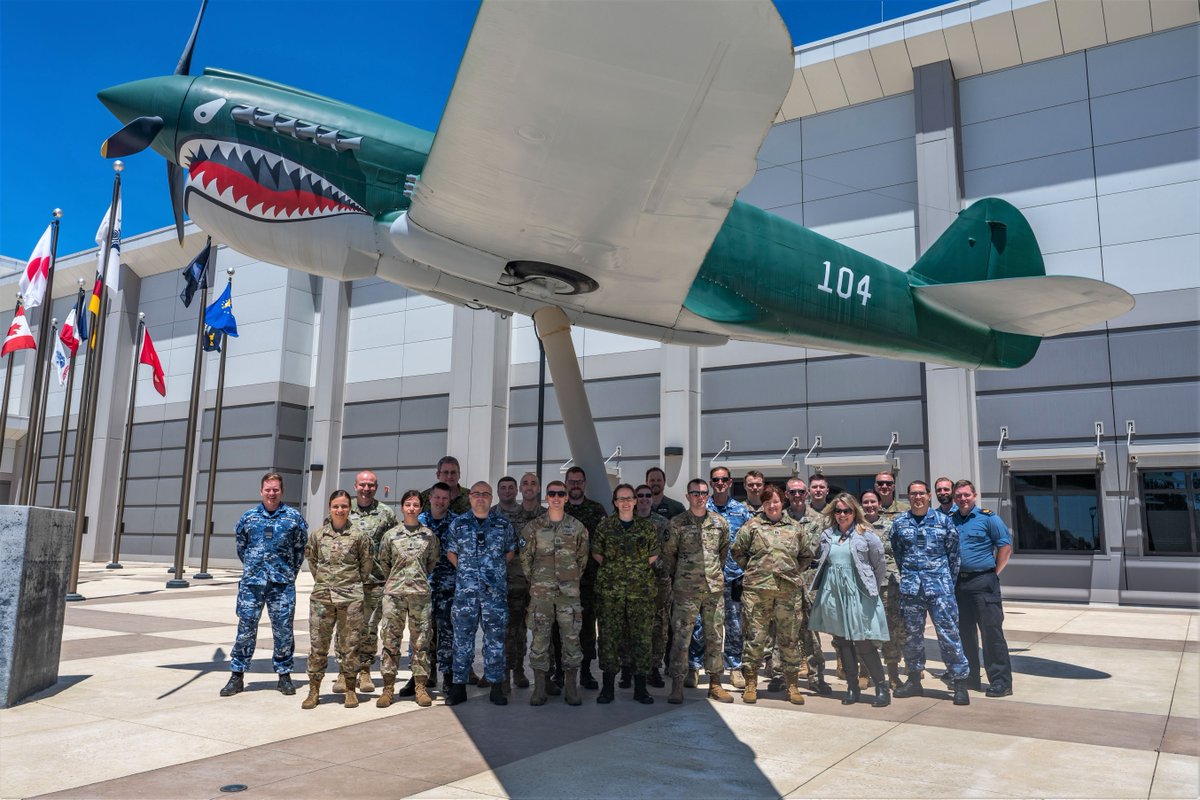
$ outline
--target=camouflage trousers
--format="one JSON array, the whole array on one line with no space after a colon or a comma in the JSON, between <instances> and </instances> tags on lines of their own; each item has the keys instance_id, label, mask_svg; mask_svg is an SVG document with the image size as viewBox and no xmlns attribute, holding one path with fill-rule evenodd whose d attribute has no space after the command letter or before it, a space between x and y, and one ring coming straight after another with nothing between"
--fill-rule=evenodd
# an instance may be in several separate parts
<instances>
[{"instance_id":1,"label":"camouflage trousers","mask_svg":"<svg viewBox=\"0 0 1200 800\"><path fill-rule=\"evenodd\" d=\"M530 591L528 581L521 578L520 581L510 580L508 586L508 620L505 638L505 670L523 669L527 646L527 614L530 602Z\"/></svg>"},{"instance_id":2,"label":"camouflage trousers","mask_svg":"<svg viewBox=\"0 0 1200 800\"><path fill-rule=\"evenodd\" d=\"M811 670L816 671L824 667L826 663L819 635L809 627L809 618L812 606L812 593L805 587L800 593L799 619L800 625L799 633L800 639L801 657L809 666Z\"/></svg>"},{"instance_id":3,"label":"camouflage trousers","mask_svg":"<svg viewBox=\"0 0 1200 800\"><path fill-rule=\"evenodd\" d=\"M452 637L453 643L452 670L454 683L466 684L474 660L477 628L483 628L483 646L484 678L494 683L502 682L504 675L504 640L507 623L507 591L503 594L484 591L458 591L455 596L452 607L453 627Z\"/></svg>"},{"instance_id":4,"label":"camouflage trousers","mask_svg":"<svg viewBox=\"0 0 1200 800\"><path fill-rule=\"evenodd\" d=\"M404 632L407 622L411 652L411 668L414 677L427 677L429 673L429 635L431 624L431 601L428 594L412 594L385 595L381 607L383 652L381 662L383 676L396 676Z\"/></svg>"},{"instance_id":5,"label":"camouflage trousers","mask_svg":"<svg viewBox=\"0 0 1200 800\"><path fill-rule=\"evenodd\" d=\"M432 640L430 648L433 669L439 669L443 672L451 672L453 660L453 619L452 610L456 583L452 574L448 579L436 581L432 584Z\"/></svg>"},{"instance_id":6,"label":"camouflage trousers","mask_svg":"<svg viewBox=\"0 0 1200 800\"><path fill-rule=\"evenodd\" d=\"M231 672L248 672L256 644L259 623L265 606L271 623L273 642L272 665L275 673L288 674L293 670L294 640L293 624L295 607L295 584L270 583L265 585L255 585L240 581L236 604L238 623L236 639L231 652Z\"/></svg>"},{"instance_id":7,"label":"camouflage trousers","mask_svg":"<svg viewBox=\"0 0 1200 800\"><path fill-rule=\"evenodd\" d=\"M773 663L777 661L785 671L798 671L800 664L800 621L797 605L798 596L795 591L745 590L742 597L748 639L743 652L743 664L757 671L762 667L766 650L773 630L774 634Z\"/></svg>"},{"instance_id":8,"label":"camouflage trousers","mask_svg":"<svg viewBox=\"0 0 1200 800\"><path fill-rule=\"evenodd\" d=\"M527 623L533 637L529 650L529 661L533 670L550 672L551 666L550 652L555 627L560 635L563 665L565 669L578 669L583 658L579 635L583 613L580 598L554 593L547 596L531 596L527 614Z\"/></svg>"},{"instance_id":9,"label":"camouflage trousers","mask_svg":"<svg viewBox=\"0 0 1200 800\"><path fill-rule=\"evenodd\" d=\"M722 655L725 632L725 605L723 592L708 592L701 594L674 594L673 599L672 621L673 637L671 647L670 672L672 678L682 678L689 665L689 646L692 642L694 622L698 619L703 633L703 664L706 671L716 675L723 671Z\"/></svg>"},{"instance_id":10,"label":"camouflage trousers","mask_svg":"<svg viewBox=\"0 0 1200 800\"><path fill-rule=\"evenodd\" d=\"M382 584L364 585L363 610L363 626L360 633L357 657L358 669L370 669L375 661L379 643L378 632L381 623L383 590ZM345 664L344 654L338 642L335 648L335 657L344 670L349 671Z\"/></svg>"},{"instance_id":11,"label":"camouflage trousers","mask_svg":"<svg viewBox=\"0 0 1200 800\"><path fill-rule=\"evenodd\" d=\"M310 616L309 623L310 645L307 670L310 680L324 678L331 641L336 625L337 641L337 650L350 654L349 663L342 661L341 668L343 673L357 673L357 650L363 626L363 603L361 599L349 600L333 597L328 590L315 591L310 598Z\"/></svg>"},{"instance_id":12,"label":"camouflage trousers","mask_svg":"<svg viewBox=\"0 0 1200 800\"><path fill-rule=\"evenodd\" d=\"M952 678L959 680L968 677L968 664L961 644L957 603L953 594L940 594L931 596L914 596L902 595L900 601L906 634L904 645L904 657L908 674L919 674L925 667L924 632L927 614L931 618L939 644L940 654Z\"/></svg>"},{"instance_id":13,"label":"camouflage trousers","mask_svg":"<svg viewBox=\"0 0 1200 800\"><path fill-rule=\"evenodd\" d=\"M724 648L723 652L725 668L738 669L742 664L743 638L742 630L743 610L741 600L733 601L730 582L726 582L723 595L724 599ZM689 649L689 666L694 669L699 669L705 656L705 642L701 621L698 617L691 633L691 643Z\"/></svg>"},{"instance_id":14,"label":"camouflage trousers","mask_svg":"<svg viewBox=\"0 0 1200 800\"><path fill-rule=\"evenodd\" d=\"M651 636L651 664L656 667L662 664L666 656L670 627L670 619L672 588L671 582L668 580L656 582L656 590L654 614Z\"/></svg>"},{"instance_id":15,"label":"camouflage trousers","mask_svg":"<svg viewBox=\"0 0 1200 800\"><path fill-rule=\"evenodd\" d=\"M655 599L650 596L639 597L628 593L612 594L601 592L597 594L597 610L599 626L599 667L606 672L616 672L621 669L623 661L632 665L633 671L638 674L649 674L652 665L651 642L655 605Z\"/></svg>"},{"instance_id":16,"label":"camouflage trousers","mask_svg":"<svg viewBox=\"0 0 1200 800\"><path fill-rule=\"evenodd\" d=\"M881 591L883 598L890 637L884 641L881 648L883 662L888 665L899 664L903 653L903 649L906 636L906 629L901 609L900 595L898 582L893 579L883 586Z\"/></svg>"}]
</instances>

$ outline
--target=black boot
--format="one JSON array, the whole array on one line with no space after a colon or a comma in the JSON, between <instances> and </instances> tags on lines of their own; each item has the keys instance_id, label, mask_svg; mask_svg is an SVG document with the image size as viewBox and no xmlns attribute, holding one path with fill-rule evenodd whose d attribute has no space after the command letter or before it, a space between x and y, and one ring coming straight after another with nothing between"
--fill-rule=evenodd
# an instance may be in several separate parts
<instances>
[{"instance_id":1,"label":"black boot","mask_svg":"<svg viewBox=\"0 0 1200 800\"><path fill-rule=\"evenodd\" d=\"M646 688L647 681L645 674L633 674L634 695L633 696L636 701L643 704L652 704L655 700L648 692Z\"/></svg>"},{"instance_id":2,"label":"black boot","mask_svg":"<svg viewBox=\"0 0 1200 800\"><path fill-rule=\"evenodd\" d=\"M599 684L590 671L590 666L592 659L588 658L583 658L579 675L579 685L586 689L593 690L599 688Z\"/></svg>"},{"instance_id":3,"label":"black boot","mask_svg":"<svg viewBox=\"0 0 1200 800\"><path fill-rule=\"evenodd\" d=\"M546 685L546 692L548 696L557 696L561 695L564 682L564 675L561 666L557 666L549 675Z\"/></svg>"},{"instance_id":4,"label":"black boot","mask_svg":"<svg viewBox=\"0 0 1200 800\"><path fill-rule=\"evenodd\" d=\"M968 681L964 679L962 680L955 680L953 686L953 705L963 706L971 704L968 692Z\"/></svg>"},{"instance_id":5,"label":"black boot","mask_svg":"<svg viewBox=\"0 0 1200 800\"><path fill-rule=\"evenodd\" d=\"M295 695L296 691L292 681L290 673L279 674L276 689L282 694L288 696Z\"/></svg>"},{"instance_id":6,"label":"black boot","mask_svg":"<svg viewBox=\"0 0 1200 800\"><path fill-rule=\"evenodd\" d=\"M873 644L869 641L855 644L862 660L866 664L876 691L876 697L873 703L873 707L882 707L890 705L890 688L879 653Z\"/></svg>"},{"instance_id":7,"label":"black boot","mask_svg":"<svg viewBox=\"0 0 1200 800\"><path fill-rule=\"evenodd\" d=\"M429 674L427 679L426 688L428 690L436 689L437 683L437 676L436 665L431 664Z\"/></svg>"},{"instance_id":8,"label":"black boot","mask_svg":"<svg viewBox=\"0 0 1200 800\"><path fill-rule=\"evenodd\" d=\"M626 689L630 688L632 679L632 671L631 667L623 666L620 673L620 678L618 688Z\"/></svg>"},{"instance_id":9,"label":"black boot","mask_svg":"<svg viewBox=\"0 0 1200 800\"><path fill-rule=\"evenodd\" d=\"M401 687L397 693L397 696L402 697L411 697L415 696L415 678L410 676L410 679Z\"/></svg>"},{"instance_id":10,"label":"black boot","mask_svg":"<svg viewBox=\"0 0 1200 800\"><path fill-rule=\"evenodd\" d=\"M494 704L503 706L508 704L508 699L504 694L502 682L489 682L490 687L489 700Z\"/></svg>"},{"instance_id":11,"label":"black boot","mask_svg":"<svg viewBox=\"0 0 1200 800\"><path fill-rule=\"evenodd\" d=\"M604 671L602 674L603 686L595 701L600 704L607 704L613 702L614 698L614 682L616 677L614 672Z\"/></svg>"},{"instance_id":12,"label":"black boot","mask_svg":"<svg viewBox=\"0 0 1200 800\"><path fill-rule=\"evenodd\" d=\"M221 697L230 697L244 690L243 673L239 672L232 672L226 685L221 689L219 693Z\"/></svg>"},{"instance_id":13,"label":"black boot","mask_svg":"<svg viewBox=\"0 0 1200 800\"><path fill-rule=\"evenodd\" d=\"M467 702L466 683L449 683L445 695L445 701L447 706L452 706Z\"/></svg>"},{"instance_id":14,"label":"black boot","mask_svg":"<svg viewBox=\"0 0 1200 800\"><path fill-rule=\"evenodd\" d=\"M817 662L814 676L810 676L809 683L811 689L822 696L831 696L833 692L832 688L826 681L824 677L825 673L825 665L821 662Z\"/></svg>"},{"instance_id":15,"label":"black boot","mask_svg":"<svg viewBox=\"0 0 1200 800\"><path fill-rule=\"evenodd\" d=\"M448 670L442 673L442 679L443 693L448 696L453 683L452 672Z\"/></svg>"},{"instance_id":16,"label":"black boot","mask_svg":"<svg viewBox=\"0 0 1200 800\"><path fill-rule=\"evenodd\" d=\"M910 672L907 676L905 682L895 690L894 695L898 699L923 696L923 688L919 671L915 673Z\"/></svg>"},{"instance_id":17,"label":"black boot","mask_svg":"<svg viewBox=\"0 0 1200 800\"><path fill-rule=\"evenodd\" d=\"M847 643L840 648L847 687L846 695L841 702L844 705L853 705L859 701L861 692L858 679L858 667L857 656L853 644Z\"/></svg>"},{"instance_id":18,"label":"black boot","mask_svg":"<svg viewBox=\"0 0 1200 800\"><path fill-rule=\"evenodd\" d=\"M648 677L647 680L648 685L655 688L665 688L665 683L659 668L658 667L654 667Z\"/></svg>"}]
</instances>

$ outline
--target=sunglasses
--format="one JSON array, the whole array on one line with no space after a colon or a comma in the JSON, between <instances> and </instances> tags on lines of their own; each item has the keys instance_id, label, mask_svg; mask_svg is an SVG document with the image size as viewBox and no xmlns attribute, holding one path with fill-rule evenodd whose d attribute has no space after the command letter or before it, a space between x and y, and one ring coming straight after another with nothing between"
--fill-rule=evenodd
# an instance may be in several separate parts
<instances>
[{"instance_id":1,"label":"sunglasses","mask_svg":"<svg viewBox=\"0 0 1200 800\"><path fill-rule=\"evenodd\" d=\"M853 510L844 508L837 508L833 511L835 515L851 515L854 513Z\"/></svg>"},{"instance_id":2,"label":"sunglasses","mask_svg":"<svg viewBox=\"0 0 1200 800\"><path fill-rule=\"evenodd\" d=\"M710 480L714 483L728 483L732 482L732 479L728 477L714 477Z\"/></svg>"},{"instance_id":3,"label":"sunglasses","mask_svg":"<svg viewBox=\"0 0 1200 800\"><path fill-rule=\"evenodd\" d=\"M874 483L879 486L894 486L896 482L892 481L880 481L878 480Z\"/></svg>"},{"instance_id":4,"label":"sunglasses","mask_svg":"<svg viewBox=\"0 0 1200 800\"><path fill-rule=\"evenodd\" d=\"M640 493L636 495L637 499L652 499L653 495L650 493Z\"/></svg>"},{"instance_id":5,"label":"sunglasses","mask_svg":"<svg viewBox=\"0 0 1200 800\"><path fill-rule=\"evenodd\" d=\"M568 493L564 490L549 490L545 493L547 497L566 497Z\"/></svg>"},{"instance_id":6,"label":"sunglasses","mask_svg":"<svg viewBox=\"0 0 1200 800\"><path fill-rule=\"evenodd\" d=\"M803 496L807 494L807 490L799 489L795 489L791 490L787 490L787 494L790 495Z\"/></svg>"},{"instance_id":7,"label":"sunglasses","mask_svg":"<svg viewBox=\"0 0 1200 800\"><path fill-rule=\"evenodd\" d=\"M709 495L709 492L705 490L690 490L686 493L690 496L694 496L698 497L705 496Z\"/></svg>"}]
</instances>

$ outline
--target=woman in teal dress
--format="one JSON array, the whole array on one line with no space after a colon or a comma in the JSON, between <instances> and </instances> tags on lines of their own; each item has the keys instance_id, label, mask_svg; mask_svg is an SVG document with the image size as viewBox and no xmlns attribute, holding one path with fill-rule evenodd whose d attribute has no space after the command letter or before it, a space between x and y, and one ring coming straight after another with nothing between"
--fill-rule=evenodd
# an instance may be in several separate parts
<instances>
[{"instance_id":1,"label":"woman in teal dress","mask_svg":"<svg viewBox=\"0 0 1200 800\"><path fill-rule=\"evenodd\" d=\"M858 676L858 656L862 657L876 687L875 707L890 705L890 691L876 645L890 637L880 588L888 581L882 542L865 520L862 507L852 495L842 492L827 505L828 525L822 534L818 550L816 572L813 582L816 597L810 620L810 629L832 634L846 672L847 692L842 704L856 704L860 695Z\"/></svg>"}]
</instances>

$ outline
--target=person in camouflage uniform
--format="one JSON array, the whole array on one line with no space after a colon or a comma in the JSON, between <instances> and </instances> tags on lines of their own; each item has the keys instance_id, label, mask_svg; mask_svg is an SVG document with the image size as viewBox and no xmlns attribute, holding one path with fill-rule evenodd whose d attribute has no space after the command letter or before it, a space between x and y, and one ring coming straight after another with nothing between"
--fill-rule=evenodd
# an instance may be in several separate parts
<instances>
[{"instance_id":1,"label":"person in camouflage uniform","mask_svg":"<svg viewBox=\"0 0 1200 800\"><path fill-rule=\"evenodd\" d=\"M811 541L805 528L783 512L783 493L774 485L766 484L761 491L762 514L757 515L740 528L731 548L732 557L743 570L743 601L749 640L743 652L744 703L755 703L757 699L757 679L772 627L775 635L775 656L781 664L789 702L800 705L805 701L798 687L800 607L804 588L803 573L812 557Z\"/></svg>"},{"instance_id":2,"label":"person in camouflage uniform","mask_svg":"<svg viewBox=\"0 0 1200 800\"><path fill-rule=\"evenodd\" d=\"M519 549L523 571L530 583L530 602L528 610L528 626L533 634L528 656L534 673L534 688L530 700L531 706L545 705L551 684L547 676L551 666L551 646L554 628L561 634L562 660L566 668L565 699L569 705L580 705L577 671L582 660L579 632L583 616L579 585L590 557L588 529L576 518L566 513L567 487L562 481L551 481L546 488L547 509L542 515L526 523L521 530Z\"/></svg>"},{"instance_id":3,"label":"person in camouflage uniform","mask_svg":"<svg viewBox=\"0 0 1200 800\"><path fill-rule=\"evenodd\" d=\"M385 532L377 556L377 564L385 575L383 606L383 654L382 658L383 690L376 707L385 708L391 706L404 629L407 621L411 646L411 663L416 701L420 706L430 706L432 701L426 689L429 670L429 633L431 622L430 576L439 560L440 550L436 534L418 522L421 509L420 493L409 489L400 499L404 522Z\"/></svg>"},{"instance_id":4,"label":"person in camouflage uniform","mask_svg":"<svg viewBox=\"0 0 1200 800\"><path fill-rule=\"evenodd\" d=\"M470 507L467 491L460 485L460 466L458 461L454 456L447 455L439 459L436 470L437 483L421 493L422 507L425 512L431 509L430 495L439 483L445 485L449 493L448 509L453 517L468 512Z\"/></svg>"},{"instance_id":5,"label":"person in camouflage uniform","mask_svg":"<svg viewBox=\"0 0 1200 800\"><path fill-rule=\"evenodd\" d=\"M465 688L475 653L476 630L483 627L484 676L491 686L489 700L496 705L506 705L508 701L503 692L504 662L504 638L507 621L507 562L512 559L516 544L511 523L501 514L490 512L492 496L491 485L481 481L472 485L470 492L471 511L455 518L450 525L446 546L447 557L456 569L455 595L452 608L453 622L453 682L446 696L448 706L467 701Z\"/></svg>"},{"instance_id":6,"label":"person in camouflage uniform","mask_svg":"<svg viewBox=\"0 0 1200 800\"><path fill-rule=\"evenodd\" d=\"M651 637L651 657L652 669L646 680L649 686L662 689L665 685L660 668L666 658L670 628L671 596L671 576L666 572L664 559L660 558L655 562L656 583L654 616ZM653 511L654 496L652 488L646 483L635 488L637 516L648 519L658 532L660 554L669 532L669 519Z\"/></svg>"},{"instance_id":7,"label":"person in camouflage uniform","mask_svg":"<svg viewBox=\"0 0 1200 800\"><path fill-rule=\"evenodd\" d=\"M309 616L310 650L308 660L309 694L302 703L302 709L314 709L319 702L320 686L325 674L331 637L336 626L340 649L345 655L340 669L345 682L344 705L349 708L357 707L358 703L354 682L359 642L364 627L363 612L364 583L370 576L374 562L371 541L349 521L351 502L349 493L339 489L332 493L329 503L329 516L321 528L309 534L304 553L314 579Z\"/></svg>"},{"instance_id":8,"label":"person in camouflage uniform","mask_svg":"<svg viewBox=\"0 0 1200 800\"><path fill-rule=\"evenodd\" d=\"M884 518L879 511L880 506L878 493L874 490L869 489L862 492L859 499L864 511L864 517L883 544L885 561L887 568L888 580L881 590L883 597L890 638L882 643L881 649L889 680L893 689L900 685L899 668L905 636L905 627L900 608L899 574L891 543L890 532L891 522Z\"/></svg>"},{"instance_id":9,"label":"person in camouflage uniform","mask_svg":"<svg viewBox=\"0 0 1200 800\"><path fill-rule=\"evenodd\" d=\"M583 614L580 635L580 641L583 657L579 672L580 685L587 689L597 689L598 684L591 672L590 665L596 658L596 628L595 583L597 563L589 558L580 586ZM586 473L581 467L572 466L565 475L568 492L567 512L585 524L590 536L594 536L599 521L609 514L602 504L586 496L587 482Z\"/></svg>"},{"instance_id":10,"label":"person in camouflage uniform","mask_svg":"<svg viewBox=\"0 0 1200 800\"><path fill-rule=\"evenodd\" d=\"M685 673L694 622L698 616L701 620L705 644L704 663L709 679L708 697L719 702L732 702L732 697L721 685L724 628L724 569L730 546L729 527L723 516L707 509L709 484L701 479L692 479L687 486L689 509L671 520L668 537L662 555L673 584L672 626L674 633L670 666L672 685L668 703L682 704Z\"/></svg>"},{"instance_id":11,"label":"person in camouflage uniform","mask_svg":"<svg viewBox=\"0 0 1200 800\"><path fill-rule=\"evenodd\" d=\"M244 567L236 599L237 634L231 653L231 676L219 693L223 698L243 691L243 674L248 669L255 649L259 623L265 605L270 619L274 643L272 659L274 671L278 676L277 690L286 695L295 695L295 690L290 677L293 665L294 647L293 623L295 606L295 579L303 560L308 531L306 521L298 511L282 503L283 482L280 473L268 472L260 482L261 503L242 515L235 527L236 552Z\"/></svg>"},{"instance_id":12,"label":"person in camouflage uniform","mask_svg":"<svg viewBox=\"0 0 1200 800\"><path fill-rule=\"evenodd\" d=\"M350 519L355 528L366 536L371 544L373 553L378 553L384 532L389 530L397 524L396 515L388 505L375 500L378 484L377 475L367 470L358 473L355 480L356 496L351 504ZM378 630L381 618L384 575L377 560L365 585L363 604L364 627L361 636L356 660L359 665L358 690L362 692L373 692L375 687L369 674L378 650ZM342 675L345 671L344 667L334 687L335 692L344 691ZM337 660L342 666L346 663L345 654L339 650L335 650Z\"/></svg>"},{"instance_id":13,"label":"person in camouflage uniform","mask_svg":"<svg viewBox=\"0 0 1200 800\"><path fill-rule=\"evenodd\" d=\"M591 541L592 557L599 564L596 581L598 621L600 625L599 646L603 685L596 702L604 704L614 700L614 683L623 652L627 652L633 665L634 699L645 704L654 703L646 688L646 678L651 668L651 640L656 582L654 566L660 551L660 535L652 522L635 514L636 492L630 484L619 484L614 491L613 502L618 512L601 520Z\"/></svg>"},{"instance_id":14,"label":"person in camouflage uniform","mask_svg":"<svg viewBox=\"0 0 1200 800\"><path fill-rule=\"evenodd\" d=\"M435 678L440 664L443 675L444 688L448 690L450 685L453 653L453 628L452 607L455 590L456 570L445 554L450 525L456 515L449 512L450 495L449 485L440 482L429 489L429 508L422 511L418 518L420 523L434 532L439 544L439 559L430 577L432 608L432 626L429 646L431 657L430 672ZM398 694L403 697L411 696L415 691L415 678L412 687L406 685ZM432 687L434 683L432 676L427 686Z\"/></svg>"},{"instance_id":15,"label":"person in camouflage uniform","mask_svg":"<svg viewBox=\"0 0 1200 800\"><path fill-rule=\"evenodd\" d=\"M494 510L508 518L517 536L517 550L508 565L508 620L505 638L505 670L504 691L507 696L514 681L519 688L528 688L529 682L523 668L526 656L528 635L527 618L530 593L529 582L523 570L520 554L521 543L519 533L525 524L545 512L540 503L540 482L537 476L530 471L522 476L519 486L514 478L504 477L497 482L498 503ZM521 502L516 501L518 490L521 495Z\"/></svg>"},{"instance_id":16,"label":"person in camouflage uniform","mask_svg":"<svg viewBox=\"0 0 1200 800\"><path fill-rule=\"evenodd\" d=\"M875 476L875 489L878 495L880 503L879 513L889 525L901 514L910 510L911 506L909 502L896 497L895 491L896 487L896 481L895 474L890 471L882 471Z\"/></svg>"},{"instance_id":17,"label":"person in camouflage uniform","mask_svg":"<svg viewBox=\"0 0 1200 800\"><path fill-rule=\"evenodd\" d=\"M806 672L810 689L824 696L832 695L832 688L824 679L826 662L819 635L809 627L809 618L812 608L812 594L810 584L813 575L809 569L812 558L811 554L806 560L802 570L803 584L799 599L799 631L801 655L801 677ZM788 504L785 514L797 523L805 533L811 553L815 554L820 535L825 525L825 517L806 503L808 489L803 478L795 477L786 482L786 499ZM782 675L775 690L782 688ZM776 676L772 675L772 687Z\"/></svg>"}]
</instances>

